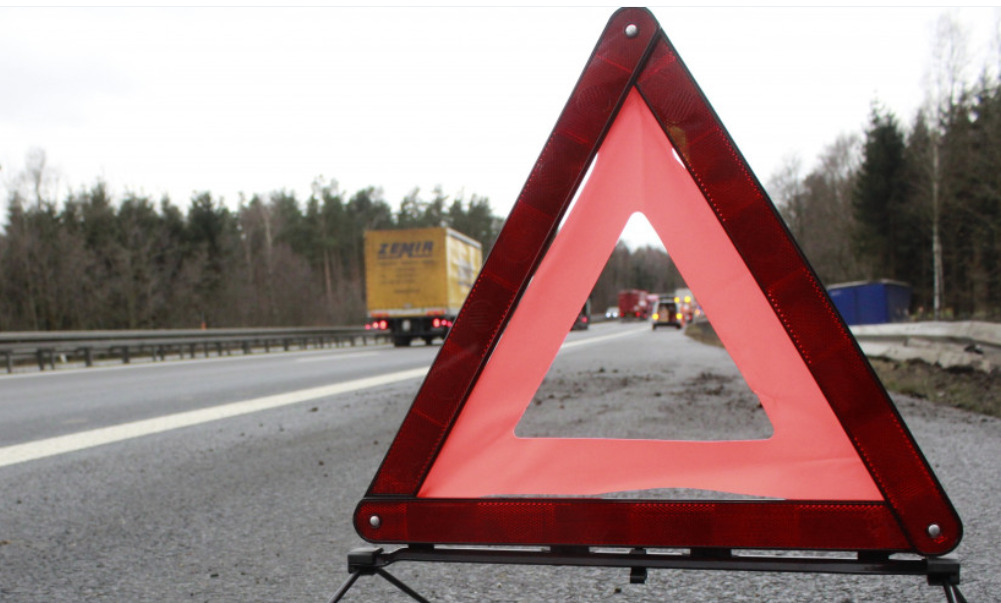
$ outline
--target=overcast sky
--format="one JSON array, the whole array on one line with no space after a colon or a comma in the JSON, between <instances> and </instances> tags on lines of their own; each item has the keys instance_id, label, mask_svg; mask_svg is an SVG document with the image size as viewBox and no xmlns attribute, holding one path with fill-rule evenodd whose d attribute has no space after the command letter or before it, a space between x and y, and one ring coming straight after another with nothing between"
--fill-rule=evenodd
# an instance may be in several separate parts
<instances>
[{"instance_id":1,"label":"overcast sky","mask_svg":"<svg viewBox=\"0 0 1001 603\"><path fill-rule=\"evenodd\" d=\"M375 8L173 7L0 8L0 182L10 185L33 147L45 150L51 174L58 177L57 199L104 179L117 197L128 190L158 198L164 194L185 208L193 192L208 191L234 208L241 197L287 188L305 201L315 178L335 179L346 193L377 185L392 206L416 186L427 196L437 184L449 195L487 196L497 214L506 216L611 13L612 7ZM908 123L924 99L936 19L949 11L968 30L971 79L995 53L998 9L926 7L733 7L652 9L759 178L766 182L789 156L800 155L806 169L839 134L863 131L872 101L876 99Z\"/></svg>"}]
</instances>

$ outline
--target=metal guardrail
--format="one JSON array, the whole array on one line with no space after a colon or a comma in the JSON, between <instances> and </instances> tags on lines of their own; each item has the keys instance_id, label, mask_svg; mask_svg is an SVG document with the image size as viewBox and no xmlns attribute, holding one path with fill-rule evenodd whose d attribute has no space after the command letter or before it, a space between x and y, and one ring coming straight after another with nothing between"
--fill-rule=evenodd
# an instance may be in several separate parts
<instances>
[{"instance_id":1,"label":"metal guardrail","mask_svg":"<svg viewBox=\"0 0 1001 603\"><path fill-rule=\"evenodd\" d=\"M118 358L125 364L130 363L133 357L147 355L154 360L164 360L175 353L183 359L186 353L192 358L201 351L207 358L213 350L218 356L229 355L236 350L248 355L258 348L270 353L272 348L287 350L294 346L305 349L311 346L318 348L363 345L389 340L385 334L372 333L361 327L327 327L323 328L290 328L100 331L16 332L0 333L0 355L9 374L19 361L32 360L37 363L39 370L54 369L57 358L65 357L80 360L88 367L93 366L95 358Z\"/></svg>"},{"instance_id":2,"label":"metal guardrail","mask_svg":"<svg viewBox=\"0 0 1001 603\"><path fill-rule=\"evenodd\" d=\"M24 332L0 333L0 356L9 374L19 361L30 360L37 364L39 370L54 369L57 358L64 356L81 361L89 368L97 358L117 358L127 365L133 357L148 355L154 360L162 360L171 355L194 357L200 352L207 357L213 351L219 356L231 354L235 350L248 354L259 348L269 353L272 348L288 350L294 346L304 350L311 345L315 348L363 345L389 341L388 334L368 332L363 327L326 327L319 328L200 329L180 330ZM1001 324L976 321L959 322L921 322L855 326L851 329L864 353L870 357L882 357L900 361L918 359L947 368L965 366L988 372L1001 367Z\"/></svg>"},{"instance_id":3,"label":"metal guardrail","mask_svg":"<svg viewBox=\"0 0 1001 603\"><path fill-rule=\"evenodd\" d=\"M851 330L863 351L868 357L880 357L898 361L919 360L945 368L966 367L988 372L1001 367L1001 324L978 321L948 322L936 321L897 323L852 326Z\"/></svg>"}]
</instances>

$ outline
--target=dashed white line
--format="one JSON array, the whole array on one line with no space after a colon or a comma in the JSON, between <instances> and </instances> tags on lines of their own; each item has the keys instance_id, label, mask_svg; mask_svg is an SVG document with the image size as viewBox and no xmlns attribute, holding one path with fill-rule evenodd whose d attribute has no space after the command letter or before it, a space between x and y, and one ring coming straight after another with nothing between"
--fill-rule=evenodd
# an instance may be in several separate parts
<instances>
[{"instance_id":1,"label":"dashed white line","mask_svg":"<svg viewBox=\"0 0 1001 603\"><path fill-rule=\"evenodd\" d=\"M333 355L327 355L308 357L302 357L294 359L293 362L298 363L327 362L334 362L350 358L358 358L378 355L380 352L370 351L368 352L358 352Z\"/></svg>"},{"instance_id":2,"label":"dashed white line","mask_svg":"<svg viewBox=\"0 0 1001 603\"><path fill-rule=\"evenodd\" d=\"M649 330L649 326L643 326L624 331L606 335L597 336L563 343L560 349L562 350L569 349L580 346L591 345L601 343L609 340L638 334Z\"/></svg>"}]
</instances>

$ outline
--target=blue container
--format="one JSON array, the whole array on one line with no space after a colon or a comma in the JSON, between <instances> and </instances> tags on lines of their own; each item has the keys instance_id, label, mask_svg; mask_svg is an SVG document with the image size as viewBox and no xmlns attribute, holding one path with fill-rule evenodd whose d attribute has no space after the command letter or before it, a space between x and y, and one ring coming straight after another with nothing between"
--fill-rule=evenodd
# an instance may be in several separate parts
<instances>
[{"instance_id":1,"label":"blue container","mask_svg":"<svg viewBox=\"0 0 1001 603\"><path fill-rule=\"evenodd\" d=\"M828 292L834 304L848 325L878 324L907 321L911 297L911 287L903 282L887 280L877 280L838 284L828 287Z\"/></svg>"}]
</instances>

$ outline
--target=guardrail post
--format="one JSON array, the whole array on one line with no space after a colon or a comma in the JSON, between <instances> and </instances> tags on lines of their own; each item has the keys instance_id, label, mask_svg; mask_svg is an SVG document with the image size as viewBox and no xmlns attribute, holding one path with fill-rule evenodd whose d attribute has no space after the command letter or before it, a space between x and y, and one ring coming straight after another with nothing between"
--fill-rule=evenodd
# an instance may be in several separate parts
<instances>
[{"instance_id":1,"label":"guardrail post","mask_svg":"<svg viewBox=\"0 0 1001 603\"><path fill-rule=\"evenodd\" d=\"M8 374L13 373L12 351L5 351L5 362Z\"/></svg>"},{"instance_id":2,"label":"guardrail post","mask_svg":"<svg viewBox=\"0 0 1001 603\"><path fill-rule=\"evenodd\" d=\"M123 364L130 364L131 360L130 355L130 350L127 344L122 347L122 354Z\"/></svg>"},{"instance_id":3,"label":"guardrail post","mask_svg":"<svg viewBox=\"0 0 1001 603\"><path fill-rule=\"evenodd\" d=\"M85 362L85 366L89 368L93 366L92 347L84 347L83 349Z\"/></svg>"}]
</instances>

